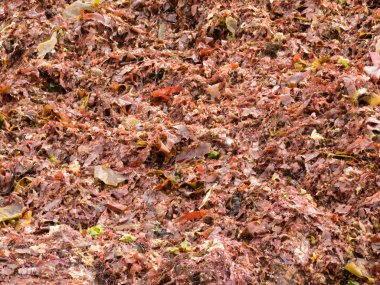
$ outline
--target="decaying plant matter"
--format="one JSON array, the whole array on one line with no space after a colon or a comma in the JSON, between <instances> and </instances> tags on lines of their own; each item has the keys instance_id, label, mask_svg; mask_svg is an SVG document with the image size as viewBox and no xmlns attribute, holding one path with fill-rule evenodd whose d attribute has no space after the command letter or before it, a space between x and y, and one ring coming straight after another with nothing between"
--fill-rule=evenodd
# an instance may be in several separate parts
<instances>
[{"instance_id":1,"label":"decaying plant matter","mask_svg":"<svg viewBox=\"0 0 380 285\"><path fill-rule=\"evenodd\" d=\"M0 278L5 284L361 284L379 283L380 219L380 89L380 8L378 1L340 0L229 1L165 0L48 0L2 0L0 4Z\"/></svg>"}]
</instances>

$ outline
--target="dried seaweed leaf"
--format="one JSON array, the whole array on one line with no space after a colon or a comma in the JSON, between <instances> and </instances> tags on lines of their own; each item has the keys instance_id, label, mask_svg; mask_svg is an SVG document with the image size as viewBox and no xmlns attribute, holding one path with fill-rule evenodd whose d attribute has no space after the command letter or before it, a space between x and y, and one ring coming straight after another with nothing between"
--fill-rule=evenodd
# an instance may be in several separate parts
<instances>
[{"instance_id":1,"label":"dried seaweed leaf","mask_svg":"<svg viewBox=\"0 0 380 285\"><path fill-rule=\"evenodd\" d=\"M184 151L177 156L176 161L177 162L179 162L188 161L197 157L200 158L209 153L211 148L211 145L208 143L203 143L205 142L201 143L197 146Z\"/></svg>"},{"instance_id":2,"label":"dried seaweed leaf","mask_svg":"<svg viewBox=\"0 0 380 285\"><path fill-rule=\"evenodd\" d=\"M151 95L153 97L151 98L161 99L167 101L169 101L172 97L174 93L176 93L180 92L184 90L182 87L178 86L172 86L170 87L163 88L153 91Z\"/></svg>"},{"instance_id":3,"label":"dried seaweed leaf","mask_svg":"<svg viewBox=\"0 0 380 285\"><path fill-rule=\"evenodd\" d=\"M180 223L184 223L191 220L198 220L204 217L208 212L207 210L198 210L200 211L196 211L190 212L177 219L176 222Z\"/></svg>"}]
</instances>

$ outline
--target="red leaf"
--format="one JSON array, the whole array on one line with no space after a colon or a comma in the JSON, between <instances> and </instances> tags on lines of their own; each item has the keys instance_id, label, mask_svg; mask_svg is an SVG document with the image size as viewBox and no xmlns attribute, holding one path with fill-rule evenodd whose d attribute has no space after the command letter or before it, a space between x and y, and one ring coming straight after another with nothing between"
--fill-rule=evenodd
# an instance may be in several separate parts
<instances>
[{"instance_id":1,"label":"red leaf","mask_svg":"<svg viewBox=\"0 0 380 285\"><path fill-rule=\"evenodd\" d=\"M296 53L293 57L293 62L299 62L301 59L302 55L300 53Z\"/></svg>"},{"instance_id":2,"label":"red leaf","mask_svg":"<svg viewBox=\"0 0 380 285\"><path fill-rule=\"evenodd\" d=\"M380 55L378 53L374 52L370 52L370 56L374 66L380 67Z\"/></svg>"},{"instance_id":3,"label":"red leaf","mask_svg":"<svg viewBox=\"0 0 380 285\"><path fill-rule=\"evenodd\" d=\"M207 210L198 210L200 211L196 211L190 212L177 219L176 222L181 223L181 224L191 220L198 220L204 217L208 212Z\"/></svg>"},{"instance_id":4,"label":"red leaf","mask_svg":"<svg viewBox=\"0 0 380 285\"><path fill-rule=\"evenodd\" d=\"M122 213L127 209L127 206L116 202L108 201L109 202L105 203L105 207L110 210L115 212Z\"/></svg>"},{"instance_id":5,"label":"red leaf","mask_svg":"<svg viewBox=\"0 0 380 285\"><path fill-rule=\"evenodd\" d=\"M11 88L9 87L11 86L4 85L0 85L0 95L8 94L9 93Z\"/></svg>"},{"instance_id":6,"label":"red leaf","mask_svg":"<svg viewBox=\"0 0 380 285\"><path fill-rule=\"evenodd\" d=\"M191 160L197 157L200 158L204 156L206 154L210 152L211 148L211 144L203 142L202 141L199 145L191 147L181 152L176 158L176 162L183 162Z\"/></svg>"},{"instance_id":7,"label":"red leaf","mask_svg":"<svg viewBox=\"0 0 380 285\"><path fill-rule=\"evenodd\" d=\"M168 87L160 89L153 91L151 95L153 98L162 99L166 101L169 101L174 93L176 93L180 92L184 90L182 87L178 86L170 86L172 87Z\"/></svg>"},{"instance_id":8,"label":"red leaf","mask_svg":"<svg viewBox=\"0 0 380 285\"><path fill-rule=\"evenodd\" d=\"M380 201L380 192L376 192L375 194L371 196L366 198L364 202L363 201L362 205L371 205L377 203L379 203Z\"/></svg>"}]
</instances>

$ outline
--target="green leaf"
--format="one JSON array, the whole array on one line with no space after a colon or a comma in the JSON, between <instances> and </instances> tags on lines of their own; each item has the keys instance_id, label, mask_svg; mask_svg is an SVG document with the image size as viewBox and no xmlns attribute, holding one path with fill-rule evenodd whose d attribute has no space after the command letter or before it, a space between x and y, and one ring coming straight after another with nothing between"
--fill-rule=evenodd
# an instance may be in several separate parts
<instances>
[{"instance_id":1,"label":"green leaf","mask_svg":"<svg viewBox=\"0 0 380 285\"><path fill-rule=\"evenodd\" d=\"M2 128L5 120L3 115L0 114L0 130Z\"/></svg>"},{"instance_id":2,"label":"green leaf","mask_svg":"<svg viewBox=\"0 0 380 285\"><path fill-rule=\"evenodd\" d=\"M344 68L348 68L349 67L349 63L348 59L346 59L342 57L339 58L339 62Z\"/></svg>"},{"instance_id":3,"label":"green leaf","mask_svg":"<svg viewBox=\"0 0 380 285\"><path fill-rule=\"evenodd\" d=\"M172 253L174 253L173 254L181 251L182 252L190 252L192 251L191 244L186 240L179 245L179 247L169 247L167 248L167 252Z\"/></svg>"},{"instance_id":4,"label":"green leaf","mask_svg":"<svg viewBox=\"0 0 380 285\"><path fill-rule=\"evenodd\" d=\"M122 236L119 240L126 243L133 243L137 238L129 234L126 234Z\"/></svg>"},{"instance_id":5,"label":"green leaf","mask_svg":"<svg viewBox=\"0 0 380 285\"><path fill-rule=\"evenodd\" d=\"M57 34L55 31L52 36L47 40L38 44L37 49L37 58L42 59L46 56L47 53L51 52L54 48L57 42Z\"/></svg>"},{"instance_id":6,"label":"green leaf","mask_svg":"<svg viewBox=\"0 0 380 285\"><path fill-rule=\"evenodd\" d=\"M238 28L237 24L237 20L234 18L230 16L227 16L225 20L226 26L228 30L229 30L233 37L234 36L235 36L237 28Z\"/></svg>"},{"instance_id":7,"label":"green leaf","mask_svg":"<svg viewBox=\"0 0 380 285\"><path fill-rule=\"evenodd\" d=\"M12 204L5 207L0 208L0 222L10 221L11 220L19 218L22 216L22 205L18 204Z\"/></svg>"},{"instance_id":8,"label":"green leaf","mask_svg":"<svg viewBox=\"0 0 380 285\"><path fill-rule=\"evenodd\" d=\"M98 225L94 226L90 228L89 227L89 232L90 236L97 236L103 234L104 232L102 225Z\"/></svg>"},{"instance_id":9,"label":"green leaf","mask_svg":"<svg viewBox=\"0 0 380 285\"><path fill-rule=\"evenodd\" d=\"M219 153L217 151L213 150L209 153L208 157L211 159L218 159L219 157Z\"/></svg>"},{"instance_id":10,"label":"green leaf","mask_svg":"<svg viewBox=\"0 0 380 285\"><path fill-rule=\"evenodd\" d=\"M178 247L168 247L167 250L167 252L175 254L173 253L176 253L180 251L180 248Z\"/></svg>"},{"instance_id":11,"label":"green leaf","mask_svg":"<svg viewBox=\"0 0 380 285\"><path fill-rule=\"evenodd\" d=\"M57 162L56 161L56 159L54 155L49 155L49 161L53 163Z\"/></svg>"},{"instance_id":12,"label":"green leaf","mask_svg":"<svg viewBox=\"0 0 380 285\"><path fill-rule=\"evenodd\" d=\"M191 244L186 240L184 241L180 244L180 247L181 251L187 252L191 252L192 251Z\"/></svg>"},{"instance_id":13,"label":"green leaf","mask_svg":"<svg viewBox=\"0 0 380 285\"><path fill-rule=\"evenodd\" d=\"M357 282L352 280L349 280L347 284L348 285L361 285Z\"/></svg>"}]
</instances>

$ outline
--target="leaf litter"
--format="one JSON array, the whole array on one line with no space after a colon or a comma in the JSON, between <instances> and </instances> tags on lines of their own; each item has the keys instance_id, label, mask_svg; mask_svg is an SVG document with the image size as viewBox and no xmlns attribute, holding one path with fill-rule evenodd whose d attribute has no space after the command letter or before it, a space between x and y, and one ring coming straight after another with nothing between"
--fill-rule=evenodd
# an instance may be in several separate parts
<instances>
[{"instance_id":1,"label":"leaf litter","mask_svg":"<svg viewBox=\"0 0 380 285\"><path fill-rule=\"evenodd\" d=\"M377 284L379 280L380 189L379 36L379 6L376 1L169 1L165 0L127 1L19 1L0 2L0 273L1 281L7 284L36 284L45 283L84 284Z\"/></svg>"}]
</instances>

